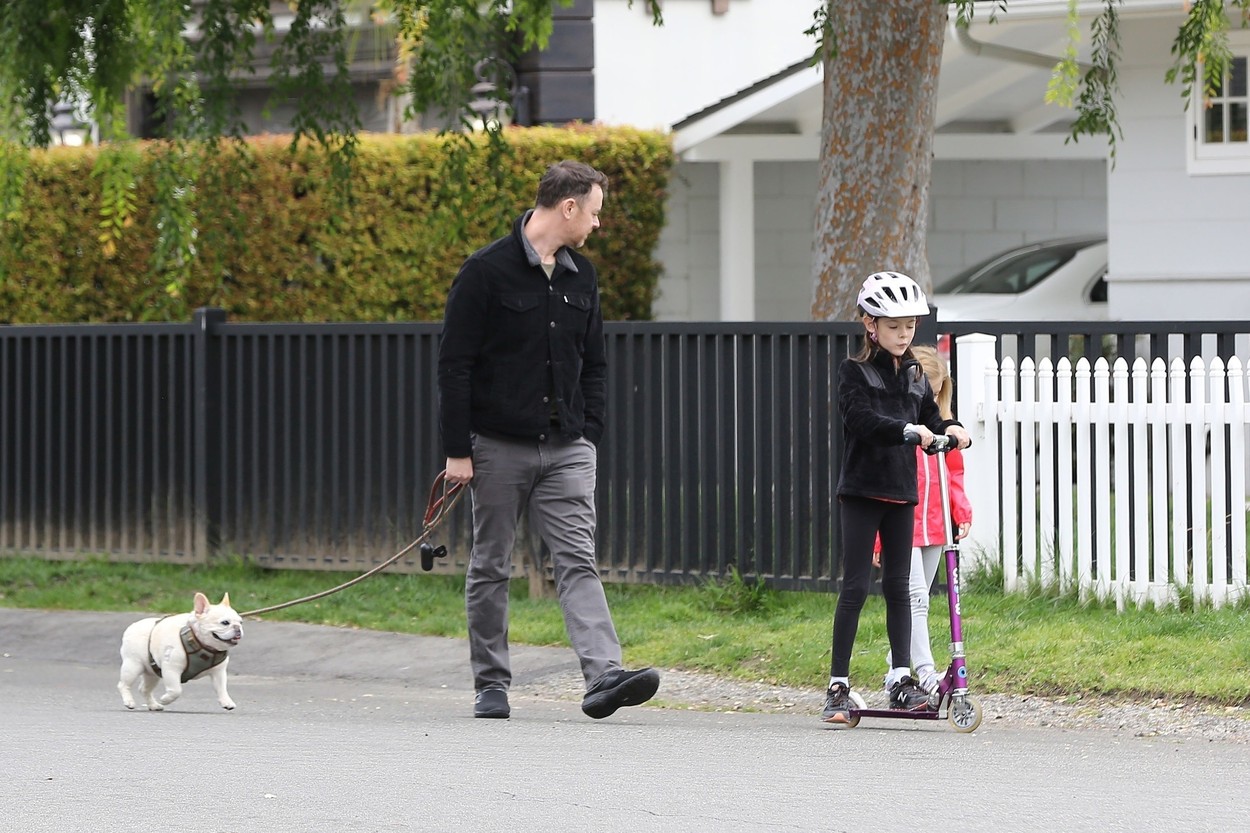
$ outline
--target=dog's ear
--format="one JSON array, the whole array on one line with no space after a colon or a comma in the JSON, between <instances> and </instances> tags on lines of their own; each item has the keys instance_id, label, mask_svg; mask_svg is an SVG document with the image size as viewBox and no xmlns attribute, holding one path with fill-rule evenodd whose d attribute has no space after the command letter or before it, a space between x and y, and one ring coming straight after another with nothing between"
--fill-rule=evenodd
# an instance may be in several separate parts
<instances>
[{"instance_id":1,"label":"dog's ear","mask_svg":"<svg viewBox=\"0 0 1250 833\"><path fill-rule=\"evenodd\" d=\"M228 591L223 596L222 600L220 603L221 605L229 607L230 605L230 601Z\"/></svg>"},{"instance_id":2,"label":"dog's ear","mask_svg":"<svg viewBox=\"0 0 1250 833\"><path fill-rule=\"evenodd\" d=\"M210 605L208 598L201 592L196 592L194 598L194 613L197 615L202 615Z\"/></svg>"}]
</instances>

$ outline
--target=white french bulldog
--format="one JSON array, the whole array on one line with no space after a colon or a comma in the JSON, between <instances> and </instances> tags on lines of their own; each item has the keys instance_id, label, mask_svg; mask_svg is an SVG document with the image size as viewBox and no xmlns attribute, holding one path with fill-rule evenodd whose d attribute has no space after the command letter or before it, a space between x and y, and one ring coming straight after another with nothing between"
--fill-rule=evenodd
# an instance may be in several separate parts
<instances>
[{"instance_id":1,"label":"white french bulldog","mask_svg":"<svg viewBox=\"0 0 1250 833\"><path fill-rule=\"evenodd\" d=\"M227 690L227 650L238 644L243 635L242 618L230 605L228 592L219 604L212 605L203 593L197 592L194 597L194 610L190 613L143 619L129 626L124 632L120 652L122 660L118 688L125 706L134 710L136 703L132 690L136 682L149 710L159 711L181 696L183 683L207 673L211 677L219 704L229 711L236 707ZM153 694L158 678L164 680L164 692L158 699Z\"/></svg>"}]
</instances>

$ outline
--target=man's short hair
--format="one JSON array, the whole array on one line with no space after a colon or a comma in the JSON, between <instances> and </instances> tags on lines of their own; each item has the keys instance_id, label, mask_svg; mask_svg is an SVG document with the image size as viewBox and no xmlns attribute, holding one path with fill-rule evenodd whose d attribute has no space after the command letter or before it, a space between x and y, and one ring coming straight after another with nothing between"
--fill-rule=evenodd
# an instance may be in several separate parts
<instances>
[{"instance_id":1,"label":"man's short hair","mask_svg":"<svg viewBox=\"0 0 1250 833\"><path fill-rule=\"evenodd\" d=\"M609 180L606 175L587 164L572 160L566 160L550 166L540 181L538 188L536 203L539 207L550 208L557 206L563 200L571 197L579 201L589 193L594 185L599 185L606 194Z\"/></svg>"}]
</instances>

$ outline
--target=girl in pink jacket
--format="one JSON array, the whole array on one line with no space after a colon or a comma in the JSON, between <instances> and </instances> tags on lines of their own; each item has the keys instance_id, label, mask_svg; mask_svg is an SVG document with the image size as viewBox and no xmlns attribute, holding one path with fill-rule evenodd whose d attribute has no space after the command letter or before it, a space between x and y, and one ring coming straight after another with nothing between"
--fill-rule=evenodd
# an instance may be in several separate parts
<instances>
[{"instance_id":1,"label":"girl in pink jacket","mask_svg":"<svg viewBox=\"0 0 1250 833\"><path fill-rule=\"evenodd\" d=\"M915 506L913 547L910 574L911 628L911 658L920 688L930 693L935 690L945 670L936 670L930 644L928 621L931 587L946 544L937 457L916 447L919 502ZM956 448L946 453L953 530L957 541L966 536L971 526L972 510L964 489L964 466L961 452ZM912 350L929 380L943 419L952 419L953 382L945 363L933 347L913 346ZM887 667L892 668L891 657L887 654Z\"/></svg>"}]
</instances>

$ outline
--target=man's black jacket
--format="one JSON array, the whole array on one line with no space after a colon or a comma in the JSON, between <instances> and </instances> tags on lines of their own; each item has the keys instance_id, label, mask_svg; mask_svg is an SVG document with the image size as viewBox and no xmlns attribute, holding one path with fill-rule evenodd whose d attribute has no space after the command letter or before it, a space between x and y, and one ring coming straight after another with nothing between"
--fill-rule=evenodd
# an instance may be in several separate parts
<instances>
[{"instance_id":1,"label":"man's black jacket","mask_svg":"<svg viewBox=\"0 0 1250 833\"><path fill-rule=\"evenodd\" d=\"M471 457L471 431L541 441L555 433L569 440L584 436L597 445L603 435L606 392L606 360L596 271L588 259L567 247L559 250L551 281L521 235L528 213L514 221L512 233L475 252L464 262L448 294L439 356L440 430L447 457Z\"/></svg>"},{"instance_id":2,"label":"man's black jacket","mask_svg":"<svg viewBox=\"0 0 1250 833\"><path fill-rule=\"evenodd\" d=\"M838 394L844 432L843 459L837 495L886 499L914 504L918 502L916 459L913 447L903 445L906 424L922 424L937 434L944 433L947 427L960 424L953 420L943 420L929 384L918 362L908 359L896 371L892 357L886 350L876 349L867 362L877 375L866 374L855 359L846 359L839 365ZM873 383L878 376L883 386Z\"/></svg>"}]
</instances>

